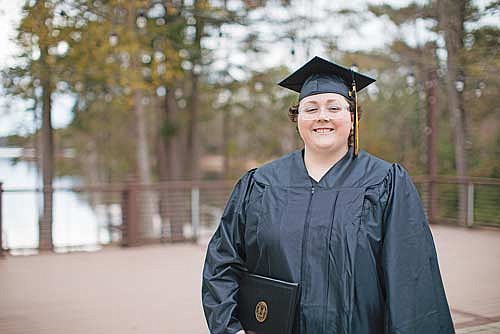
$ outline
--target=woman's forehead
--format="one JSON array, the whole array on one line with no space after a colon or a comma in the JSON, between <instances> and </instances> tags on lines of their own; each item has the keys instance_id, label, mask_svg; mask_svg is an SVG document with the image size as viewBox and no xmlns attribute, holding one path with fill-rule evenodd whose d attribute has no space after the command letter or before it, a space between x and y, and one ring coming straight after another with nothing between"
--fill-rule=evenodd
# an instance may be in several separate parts
<instances>
[{"instance_id":1,"label":"woman's forehead","mask_svg":"<svg viewBox=\"0 0 500 334\"><path fill-rule=\"evenodd\" d=\"M339 102L346 102L346 98L343 96L339 94L335 93L323 93L319 94L316 94L308 96L304 98L300 101L300 104L311 103L317 103L334 102L332 101Z\"/></svg>"}]
</instances>

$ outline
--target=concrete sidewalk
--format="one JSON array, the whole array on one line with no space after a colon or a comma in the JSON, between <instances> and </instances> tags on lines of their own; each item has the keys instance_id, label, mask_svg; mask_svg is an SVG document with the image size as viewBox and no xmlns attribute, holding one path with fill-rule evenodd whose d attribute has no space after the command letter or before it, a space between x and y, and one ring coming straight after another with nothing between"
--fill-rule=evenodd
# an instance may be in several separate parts
<instances>
[{"instance_id":1,"label":"concrete sidewalk","mask_svg":"<svg viewBox=\"0 0 500 334\"><path fill-rule=\"evenodd\" d=\"M108 249L94 253L48 254L25 257L8 257L0 260L0 334L130 334L134 333L149 334L207 334L207 330L200 302L201 272L206 247L198 245L158 245L131 249ZM437 247L441 270L457 333L500 334L500 231L487 229L473 230L442 226L433 226L432 230Z\"/></svg>"}]
</instances>

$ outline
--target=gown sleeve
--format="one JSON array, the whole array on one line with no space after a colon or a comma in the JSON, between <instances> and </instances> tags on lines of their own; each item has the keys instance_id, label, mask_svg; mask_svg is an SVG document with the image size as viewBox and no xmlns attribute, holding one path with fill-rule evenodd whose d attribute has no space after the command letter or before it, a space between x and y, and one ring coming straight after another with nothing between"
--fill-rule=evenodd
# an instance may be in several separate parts
<instances>
[{"instance_id":1,"label":"gown sleeve","mask_svg":"<svg viewBox=\"0 0 500 334\"><path fill-rule=\"evenodd\" d=\"M237 183L230 196L217 229L209 242L204 264L202 283L202 301L205 317L211 334L233 334L243 329L239 321L235 316L239 283L243 272L246 271L244 237L244 210L247 195L253 183L253 170L249 170Z\"/></svg>"},{"instance_id":2,"label":"gown sleeve","mask_svg":"<svg viewBox=\"0 0 500 334\"><path fill-rule=\"evenodd\" d=\"M383 241L382 252L383 286L386 304L385 321L385 334L427 333L440 334L455 333L440 272L434 241L424 213L420 199L416 189L405 169L397 164L393 164L386 178L386 187L387 191L383 219Z\"/></svg>"}]
</instances>

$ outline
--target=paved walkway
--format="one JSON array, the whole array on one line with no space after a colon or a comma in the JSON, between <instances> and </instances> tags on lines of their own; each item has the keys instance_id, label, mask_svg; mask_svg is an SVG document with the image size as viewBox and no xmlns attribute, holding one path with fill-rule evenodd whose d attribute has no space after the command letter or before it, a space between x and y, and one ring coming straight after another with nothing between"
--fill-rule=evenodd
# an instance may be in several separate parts
<instances>
[{"instance_id":1,"label":"paved walkway","mask_svg":"<svg viewBox=\"0 0 500 334\"><path fill-rule=\"evenodd\" d=\"M465 328L457 330L457 334L500 334L500 322L496 322L498 323L491 323L486 325L470 327Z\"/></svg>"},{"instance_id":2,"label":"paved walkway","mask_svg":"<svg viewBox=\"0 0 500 334\"><path fill-rule=\"evenodd\" d=\"M0 333L5 334L161 334L204 334L208 333L204 320L200 302L201 272L205 249L202 245L158 245L131 249L109 249L93 253L52 254L24 257L8 257L0 260ZM437 246L445 287L458 333L500 334L500 230L470 230L436 225L432 229Z\"/></svg>"}]
</instances>

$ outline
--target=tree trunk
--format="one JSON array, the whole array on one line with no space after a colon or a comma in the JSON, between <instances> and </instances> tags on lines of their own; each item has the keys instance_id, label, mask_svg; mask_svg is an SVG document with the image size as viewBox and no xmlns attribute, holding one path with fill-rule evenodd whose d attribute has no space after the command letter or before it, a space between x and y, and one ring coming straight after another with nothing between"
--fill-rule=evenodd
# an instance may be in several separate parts
<instances>
[{"instance_id":1,"label":"tree trunk","mask_svg":"<svg viewBox=\"0 0 500 334\"><path fill-rule=\"evenodd\" d=\"M172 92L167 95L166 107L167 117L167 121L174 125L174 132L170 138L168 138L167 153L167 157L170 157L167 161L168 165L168 180L179 180L183 178L182 171L182 159L180 159L181 152L180 152L180 140L179 129L180 125L179 112L175 98L174 93Z\"/></svg>"},{"instance_id":2,"label":"tree trunk","mask_svg":"<svg viewBox=\"0 0 500 334\"><path fill-rule=\"evenodd\" d=\"M139 61L139 54L140 50L134 50L131 55L131 64L130 69L132 76L138 85L132 89L132 111L134 115L136 143L136 181L142 184L151 184L151 167L147 131L147 122L146 111L143 104L144 95L140 83L143 79L141 68ZM152 222L154 212L153 193L150 191L146 191L142 188L139 188L138 201L137 205L139 210L138 219L138 237L144 239L152 239L157 237L154 232ZM128 13L128 28L129 32L135 34L134 38L139 39L136 24L136 20L138 12L138 5L134 2L125 2Z\"/></svg>"},{"instance_id":3,"label":"tree trunk","mask_svg":"<svg viewBox=\"0 0 500 334\"><path fill-rule=\"evenodd\" d=\"M198 180L201 176L199 158L200 160L199 134L198 131L199 107L199 71L201 64L201 38L203 34L204 25L203 20L197 12L203 5L204 0L195 0L194 4L196 21L195 28L195 38L193 48L192 61L193 67L191 73L191 96L189 109L188 126L188 140L187 147L189 160L186 166L189 172L188 176L193 180Z\"/></svg>"},{"instance_id":4,"label":"tree trunk","mask_svg":"<svg viewBox=\"0 0 500 334\"><path fill-rule=\"evenodd\" d=\"M230 142L231 134L230 132L231 128L230 124L231 118L231 114L229 108L224 108L222 111L222 137L223 159L223 168L222 175L224 179L230 179Z\"/></svg>"},{"instance_id":5,"label":"tree trunk","mask_svg":"<svg viewBox=\"0 0 500 334\"><path fill-rule=\"evenodd\" d=\"M159 123L167 127L167 131L160 131L158 138L158 158L159 178L161 182L181 179L181 173L182 161L179 153L178 112L173 89L169 89L166 97L164 101L164 112ZM162 187L159 196L159 209L163 227L170 226L170 241L179 241L184 240L182 216L179 211L174 210L176 196L169 196L169 190Z\"/></svg>"},{"instance_id":6,"label":"tree trunk","mask_svg":"<svg viewBox=\"0 0 500 334\"><path fill-rule=\"evenodd\" d=\"M197 180L200 179L199 157L198 128L198 121L199 115L198 110L199 106L198 85L198 75L192 73L191 80L191 101L189 109L188 132L187 144L188 156L189 157L187 163L188 177L193 180Z\"/></svg>"},{"instance_id":7,"label":"tree trunk","mask_svg":"<svg viewBox=\"0 0 500 334\"><path fill-rule=\"evenodd\" d=\"M427 197L428 195L427 212L429 223L434 223L437 216L437 191L435 181L437 174L437 137L438 133L437 120L437 92L438 80L436 70L434 69L428 71L428 76L426 84L427 108L428 108L427 117L427 127L428 131L426 131L427 155L427 174L430 176L431 180L428 186Z\"/></svg>"},{"instance_id":8,"label":"tree trunk","mask_svg":"<svg viewBox=\"0 0 500 334\"><path fill-rule=\"evenodd\" d=\"M463 103L460 102L461 98L461 94L455 85L459 72L463 68L460 53L463 48L464 22L465 18L466 0L439 0L439 15L440 24L444 32L447 52L447 85L448 105L455 149L455 163L457 176L464 177L467 175L467 163L465 145L465 127L463 115ZM466 225L466 216L467 194L465 185L460 185L458 191L458 220L460 225Z\"/></svg>"},{"instance_id":9,"label":"tree trunk","mask_svg":"<svg viewBox=\"0 0 500 334\"><path fill-rule=\"evenodd\" d=\"M51 95L52 89L50 79L48 73L44 73L44 77L42 79L42 87L43 91L42 102L42 120L41 139L43 186L43 208L42 217L39 226L39 250L52 250L53 248L52 232L53 212L53 189L52 187L54 171L54 158L53 135L53 131L51 121Z\"/></svg>"},{"instance_id":10,"label":"tree trunk","mask_svg":"<svg viewBox=\"0 0 500 334\"><path fill-rule=\"evenodd\" d=\"M151 175L150 160L146 124L146 112L142 103L143 95L139 89L136 89L133 94L133 105L135 118L136 136L136 161L138 182L142 184L151 184ZM156 237L152 225L152 217L154 213L153 198L151 191L141 190L139 198L139 208L140 212L139 217L139 234L140 238L148 239L152 239Z\"/></svg>"}]
</instances>

